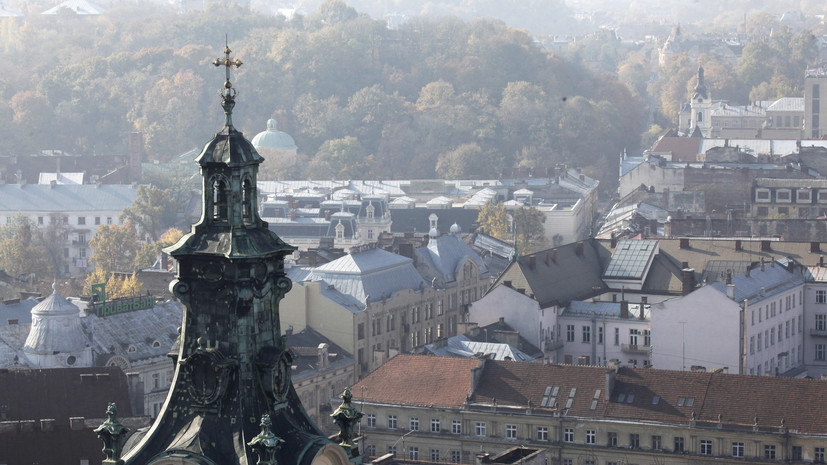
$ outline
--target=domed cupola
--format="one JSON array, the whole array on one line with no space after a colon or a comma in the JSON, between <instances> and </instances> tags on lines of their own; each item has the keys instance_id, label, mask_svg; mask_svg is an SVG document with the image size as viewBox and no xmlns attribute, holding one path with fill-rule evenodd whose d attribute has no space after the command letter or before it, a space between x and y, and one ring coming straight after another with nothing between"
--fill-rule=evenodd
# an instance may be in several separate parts
<instances>
[{"instance_id":1,"label":"domed cupola","mask_svg":"<svg viewBox=\"0 0 827 465\"><path fill-rule=\"evenodd\" d=\"M57 292L57 285L53 283L53 293L32 309L32 324L23 349L26 356L33 366L40 368L54 368L74 366L83 367L92 365L91 350L88 339L82 328L79 308L61 296Z\"/></svg>"},{"instance_id":2,"label":"domed cupola","mask_svg":"<svg viewBox=\"0 0 827 465\"><path fill-rule=\"evenodd\" d=\"M257 134L252 140L252 145L257 149L270 149L282 151L290 151L295 152L298 148L293 138L288 134L282 131L278 130L278 122L274 119L267 120L267 129Z\"/></svg>"}]
</instances>

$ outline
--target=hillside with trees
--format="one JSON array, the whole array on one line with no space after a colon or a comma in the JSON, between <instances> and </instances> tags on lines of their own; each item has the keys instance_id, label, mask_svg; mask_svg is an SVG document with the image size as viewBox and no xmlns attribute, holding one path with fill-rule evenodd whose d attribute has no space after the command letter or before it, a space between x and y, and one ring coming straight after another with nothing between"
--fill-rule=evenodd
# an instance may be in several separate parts
<instances>
[{"instance_id":1,"label":"hillside with trees","mask_svg":"<svg viewBox=\"0 0 827 465\"><path fill-rule=\"evenodd\" d=\"M640 98L611 74L600 74L544 50L527 34L493 20L463 21L453 17L415 17L394 31L338 0L328 0L314 13L288 21L213 3L206 10L177 15L155 4L127 3L98 17L25 16L0 21L0 58L10 65L0 80L0 113L9 123L0 127L5 152L12 154L57 149L72 153L124 153L129 131L144 132L147 160L164 161L204 143L223 122L216 94L224 76L209 63L222 53L225 31L234 56L246 63L232 78L240 94L233 122L251 138L272 116L297 142L300 154L288 164L271 159L270 174L284 178L364 178L495 177L514 167L543 167L563 163L608 171L620 151L637 147L645 115Z\"/></svg>"}]
</instances>

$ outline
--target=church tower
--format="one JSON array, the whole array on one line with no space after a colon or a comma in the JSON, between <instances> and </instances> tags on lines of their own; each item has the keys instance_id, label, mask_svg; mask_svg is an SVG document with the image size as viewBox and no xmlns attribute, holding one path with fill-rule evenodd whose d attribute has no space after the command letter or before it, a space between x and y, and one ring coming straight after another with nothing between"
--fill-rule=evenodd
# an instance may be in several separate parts
<instances>
[{"instance_id":1,"label":"church tower","mask_svg":"<svg viewBox=\"0 0 827 465\"><path fill-rule=\"evenodd\" d=\"M698 68L697 81L690 102L691 109L690 132L693 136L699 131L704 137L709 137L712 125L711 117L712 103L709 93L704 80L704 69L700 64Z\"/></svg>"},{"instance_id":2,"label":"church tower","mask_svg":"<svg viewBox=\"0 0 827 465\"><path fill-rule=\"evenodd\" d=\"M362 462L354 448L333 443L310 420L292 387L291 376L292 359L279 323L279 302L291 288L291 282L284 274L284 258L296 249L280 239L257 214L256 177L262 158L244 135L233 127L232 116L236 93L230 81L230 68L241 66L242 62L230 58L231 49L225 48L224 59L216 59L214 65L226 67L226 81L220 94L226 118L224 127L206 145L196 160L200 167L203 193L201 218L184 237L166 251L177 260L177 275L170 288L183 305L183 319L179 337L172 354L177 366L169 395L153 426L139 438L133 436L122 459L113 452L112 463L131 465L250 465L255 464L350 465Z\"/></svg>"}]
</instances>

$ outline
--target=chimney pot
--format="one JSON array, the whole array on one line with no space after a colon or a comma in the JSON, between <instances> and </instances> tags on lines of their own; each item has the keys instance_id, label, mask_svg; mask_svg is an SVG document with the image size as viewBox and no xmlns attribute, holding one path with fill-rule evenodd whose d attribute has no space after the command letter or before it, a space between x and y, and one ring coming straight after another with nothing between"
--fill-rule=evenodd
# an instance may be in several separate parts
<instances>
[{"instance_id":1,"label":"chimney pot","mask_svg":"<svg viewBox=\"0 0 827 465\"><path fill-rule=\"evenodd\" d=\"M532 271L533 270L536 268L536 256L533 255L529 257L529 267Z\"/></svg>"},{"instance_id":2,"label":"chimney pot","mask_svg":"<svg viewBox=\"0 0 827 465\"><path fill-rule=\"evenodd\" d=\"M680 238L679 248L682 249L689 249L690 247L688 238Z\"/></svg>"},{"instance_id":3,"label":"chimney pot","mask_svg":"<svg viewBox=\"0 0 827 465\"><path fill-rule=\"evenodd\" d=\"M735 243L735 250L737 251L741 251L742 249L742 241L740 240L736 240Z\"/></svg>"},{"instance_id":4,"label":"chimney pot","mask_svg":"<svg viewBox=\"0 0 827 465\"><path fill-rule=\"evenodd\" d=\"M820 243L818 242L810 242L810 252L813 253L819 253L820 251Z\"/></svg>"},{"instance_id":5,"label":"chimney pot","mask_svg":"<svg viewBox=\"0 0 827 465\"><path fill-rule=\"evenodd\" d=\"M761 251L766 252L768 252L772 250L771 247L771 241L767 240L762 240L761 243Z\"/></svg>"}]
</instances>

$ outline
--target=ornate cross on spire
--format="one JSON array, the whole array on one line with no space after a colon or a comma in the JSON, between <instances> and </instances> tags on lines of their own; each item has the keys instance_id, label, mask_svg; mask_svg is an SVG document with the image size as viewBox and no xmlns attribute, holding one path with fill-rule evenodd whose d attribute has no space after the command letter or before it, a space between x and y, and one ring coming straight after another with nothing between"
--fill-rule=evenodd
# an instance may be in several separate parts
<instances>
[{"instance_id":1,"label":"ornate cross on spire","mask_svg":"<svg viewBox=\"0 0 827 465\"><path fill-rule=\"evenodd\" d=\"M219 93L222 98L222 107L224 108L226 117L226 124L229 128L232 126L231 115L234 104L234 99L237 94L230 81L230 72L232 67L239 68L243 64L238 58L234 59L230 58L231 49L228 46L225 37L225 43L224 58L215 59L213 63L216 67L225 66L226 78L223 89Z\"/></svg>"}]
</instances>

